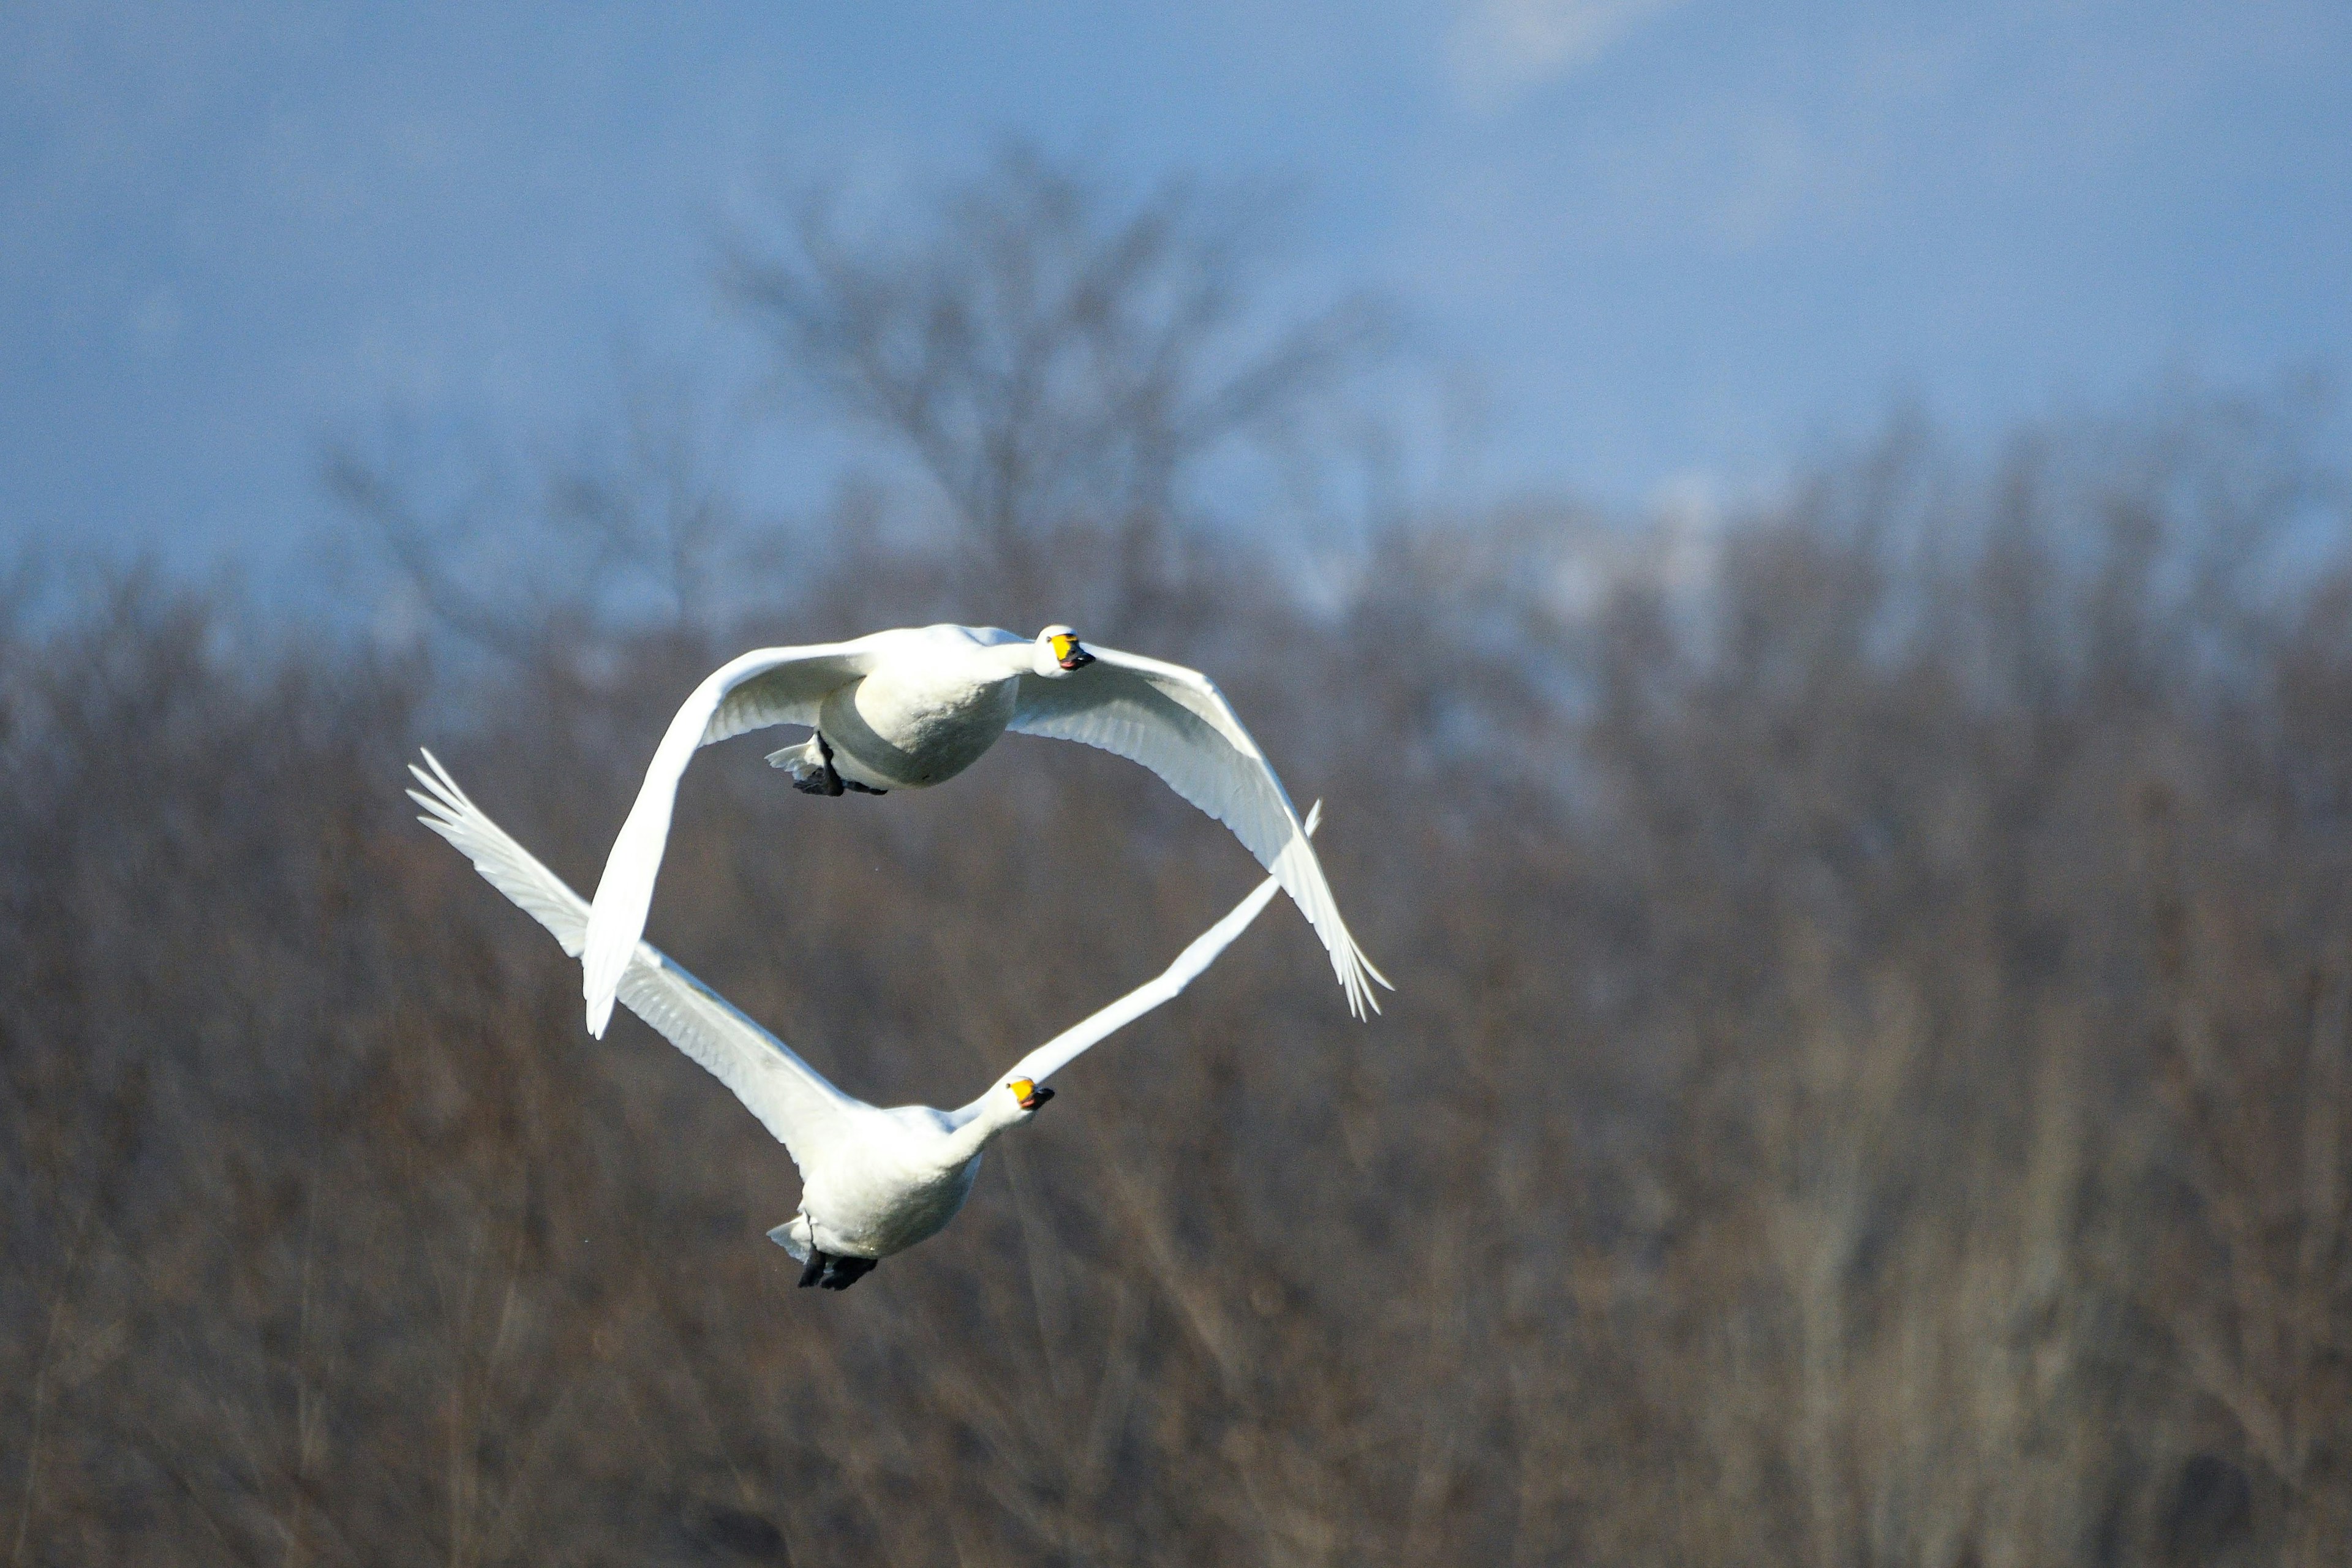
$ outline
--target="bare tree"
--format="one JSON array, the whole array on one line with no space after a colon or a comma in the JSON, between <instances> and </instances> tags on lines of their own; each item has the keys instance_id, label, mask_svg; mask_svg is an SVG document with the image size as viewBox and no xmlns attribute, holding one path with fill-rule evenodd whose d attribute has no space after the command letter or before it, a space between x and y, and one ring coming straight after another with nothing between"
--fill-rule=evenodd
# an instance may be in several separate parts
<instances>
[{"instance_id":1,"label":"bare tree","mask_svg":"<svg viewBox=\"0 0 2352 1568\"><path fill-rule=\"evenodd\" d=\"M753 526L740 489L728 433L706 390L625 357L610 414L590 420L567 442L517 452L483 440L428 437L411 420L391 416L373 439L341 438L329 444L320 461L324 488L387 555L398 583L434 624L508 659L524 658L548 636L574 638L596 631L701 628L742 610L748 598L730 582L768 531Z\"/></svg>"},{"instance_id":2,"label":"bare tree","mask_svg":"<svg viewBox=\"0 0 2352 1568\"><path fill-rule=\"evenodd\" d=\"M1364 370L1390 336L1383 311L1355 299L1303 318L1269 310L1258 277L1273 204L1175 182L1132 202L1018 148L906 224L877 233L849 222L840 192L824 188L788 200L774 239L739 238L729 250L726 289L772 342L782 374L815 392L820 408L873 432L920 468L982 560L1018 574L1034 567L1039 547L1075 530L1110 537L1129 598L1165 571L1170 534L1200 502L1193 485L1202 467L1235 447L1277 440L1287 426L1322 413L1340 384Z\"/></svg>"}]
</instances>

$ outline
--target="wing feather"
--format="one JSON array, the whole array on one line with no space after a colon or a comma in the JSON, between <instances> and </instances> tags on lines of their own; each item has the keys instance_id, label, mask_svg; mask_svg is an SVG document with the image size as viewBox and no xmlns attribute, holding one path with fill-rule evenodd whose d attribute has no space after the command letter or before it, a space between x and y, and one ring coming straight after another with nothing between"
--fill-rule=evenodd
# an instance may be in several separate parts
<instances>
[{"instance_id":1,"label":"wing feather","mask_svg":"<svg viewBox=\"0 0 2352 1568\"><path fill-rule=\"evenodd\" d=\"M1380 1011L1372 984L1390 984L1364 955L1342 920L1319 863L1286 792L1257 745L1214 683L1197 671L1089 643L1096 663L1061 679L1024 675L1011 729L1021 732L1076 742L1127 757L1155 773L1183 798L1230 828L1297 903L1326 946L1354 1015Z\"/></svg>"},{"instance_id":2,"label":"wing feather","mask_svg":"<svg viewBox=\"0 0 2352 1568\"><path fill-rule=\"evenodd\" d=\"M1224 917L1189 944L1171 965L1159 975L1025 1055L1005 1077L1009 1079L1027 1078L1039 1083L1121 1027L1174 999L1255 921L1279 889L1278 879L1269 877ZM1319 801L1306 818L1304 832L1311 836L1318 823Z\"/></svg>"},{"instance_id":3,"label":"wing feather","mask_svg":"<svg viewBox=\"0 0 2352 1568\"><path fill-rule=\"evenodd\" d=\"M698 747L755 729L781 723L814 724L824 696L871 669L871 637L844 643L751 650L717 669L681 705L655 753L637 797L613 846L592 906L585 940L583 983L588 1030L601 1037L610 1015L618 983L642 934L664 851L680 778Z\"/></svg>"},{"instance_id":4,"label":"wing feather","mask_svg":"<svg viewBox=\"0 0 2352 1568\"><path fill-rule=\"evenodd\" d=\"M803 1173L846 1133L856 1104L791 1049L657 950L640 941L617 984L618 1000L730 1089L791 1153ZM479 810L429 751L424 753L430 771L412 765L410 772L424 788L408 793L427 813L418 818L467 856L488 882L545 927L572 957L581 953L588 931L590 905Z\"/></svg>"}]
</instances>

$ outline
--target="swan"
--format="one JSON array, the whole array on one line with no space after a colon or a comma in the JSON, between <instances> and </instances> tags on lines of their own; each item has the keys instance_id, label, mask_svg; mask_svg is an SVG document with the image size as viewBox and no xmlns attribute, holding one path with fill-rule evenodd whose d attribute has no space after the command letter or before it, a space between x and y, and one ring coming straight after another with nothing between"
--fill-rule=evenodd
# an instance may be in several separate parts
<instances>
[{"instance_id":1,"label":"swan","mask_svg":"<svg viewBox=\"0 0 2352 1568\"><path fill-rule=\"evenodd\" d=\"M1217 687L1199 671L1081 641L1068 626L1048 626L1032 641L998 628L940 625L884 631L840 643L751 650L713 671L684 701L657 747L634 805L613 846L593 901L583 968L587 1029L601 1037L646 921L680 779L696 749L750 731L785 723L812 727L808 740L768 755L803 792L833 795L935 785L961 773L1008 731L1077 742L1137 761L1234 833L1297 903L1326 946L1354 1016L1380 1010L1370 983L1391 987L1352 939L1283 785Z\"/></svg>"},{"instance_id":2,"label":"swan","mask_svg":"<svg viewBox=\"0 0 2352 1568\"><path fill-rule=\"evenodd\" d=\"M638 942L617 984L618 1000L728 1087L786 1148L803 1177L800 1212L766 1234L804 1265L799 1285L845 1290L886 1258L936 1235L960 1211L976 1178L984 1149L1005 1130L1026 1124L1055 1093L1045 1081L1096 1043L1179 994L1265 910L1278 886L1271 877L1181 952L1162 973L1028 1053L971 1103L952 1111L919 1106L877 1108L843 1092L778 1039L651 945ZM425 750L426 768L409 767L421 787L407 792L426 812L418 819L468 858L482 877L554 935L568 955L579 956L586 940L590 905L470 802L438 759ZM1311 835L1319 816L1319 801L1303 826Z\"/></svg>"}]
</instances>

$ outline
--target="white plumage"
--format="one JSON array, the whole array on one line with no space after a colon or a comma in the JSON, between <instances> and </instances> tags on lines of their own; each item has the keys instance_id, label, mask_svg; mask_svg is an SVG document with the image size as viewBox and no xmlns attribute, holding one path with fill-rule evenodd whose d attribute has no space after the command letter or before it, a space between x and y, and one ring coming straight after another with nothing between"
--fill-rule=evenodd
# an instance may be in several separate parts
<instances>
[{"instance_id":1,"label":"white plumage","mask_svg":"<svg viewBox=\"0 0 2352 1568\"><path fill-rule=\"evenodd\" d=\"M842 643L752 650L712 672L682 704L655 753L637 798L610 852L590 914L583 973L588 1029L600 1036L649 909L680 778L698 747L761 727L800 723L815 731L809 740L769 757L812 794L928 787L960 773L1008 731L1083 742L1140 762L1187 800L1226 826L1295 900L1326 946L1352 1012L1379 1011L1372 984L1388 985L1349 933L1311 845L1278 778L1217 687L1199 672L1115 649L1085 645L1066 626L1050 626L1029 641L999 628L937 626L880 632Z\"/></svg>"},{"instance_id":2,"label":"white plumage","mask_svg":"<svg viewBox=\"0 0 2352 1568\"><path fill-rule=\"evenodd\" d=\"M635 942L614 987L618 1000L726 1085L787 1149L803 1178L800 1213L769 1235L810 1266L801 1282L845 1289L878 1259L925 1240L950 1221L967 1197L986 1146L1005 1129L1026 1122L1053 1091L1041 1087L1054 1073L1106 1037L1179 994L1264 910L1278 886L1271 878L1182 952L1163 973L1030 1052L972 1102L950 1112L920 1106L877 1108L843 1092L782 1043L651 945ZM474 805L429 751L409 795L425 809L421 820L467 856L485 879L548 930L570 955L579 956L588 938L590 905ZM1320 803L1303 828L1312 834Z\"/></svg>"}]
</instances>

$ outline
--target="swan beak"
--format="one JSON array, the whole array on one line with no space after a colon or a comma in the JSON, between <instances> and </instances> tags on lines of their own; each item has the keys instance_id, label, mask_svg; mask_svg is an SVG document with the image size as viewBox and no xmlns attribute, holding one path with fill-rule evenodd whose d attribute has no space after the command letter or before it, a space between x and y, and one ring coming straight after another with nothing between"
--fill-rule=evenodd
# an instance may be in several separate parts
<instances>
[{"instance_id":1,"label":"swan beak","mask_svg":"<svg viewBox=\"0 0 2352 1568\"><path fill-rule=\"evenodd\" d=\"M1024 1079L1013 1080L1007 1086L1014 1094L1021 1108L1025 1110L1034 1111L1054 1097L1055 1091L1049 1088L1038 1086L1032 1080Z\"/></svg>"},{"instance_id":2,"label":"swan beak","mask_svg":"<svg viewBox=\"0 0 2352 1568\"><path fill-rule=\"evenodd\" d=\"M1096 661L1094 656L1085 651L1075 634L1059 634L1051 638L1050 645L1062 670L1074 671Z\"/></svg>"}]
</instances>

